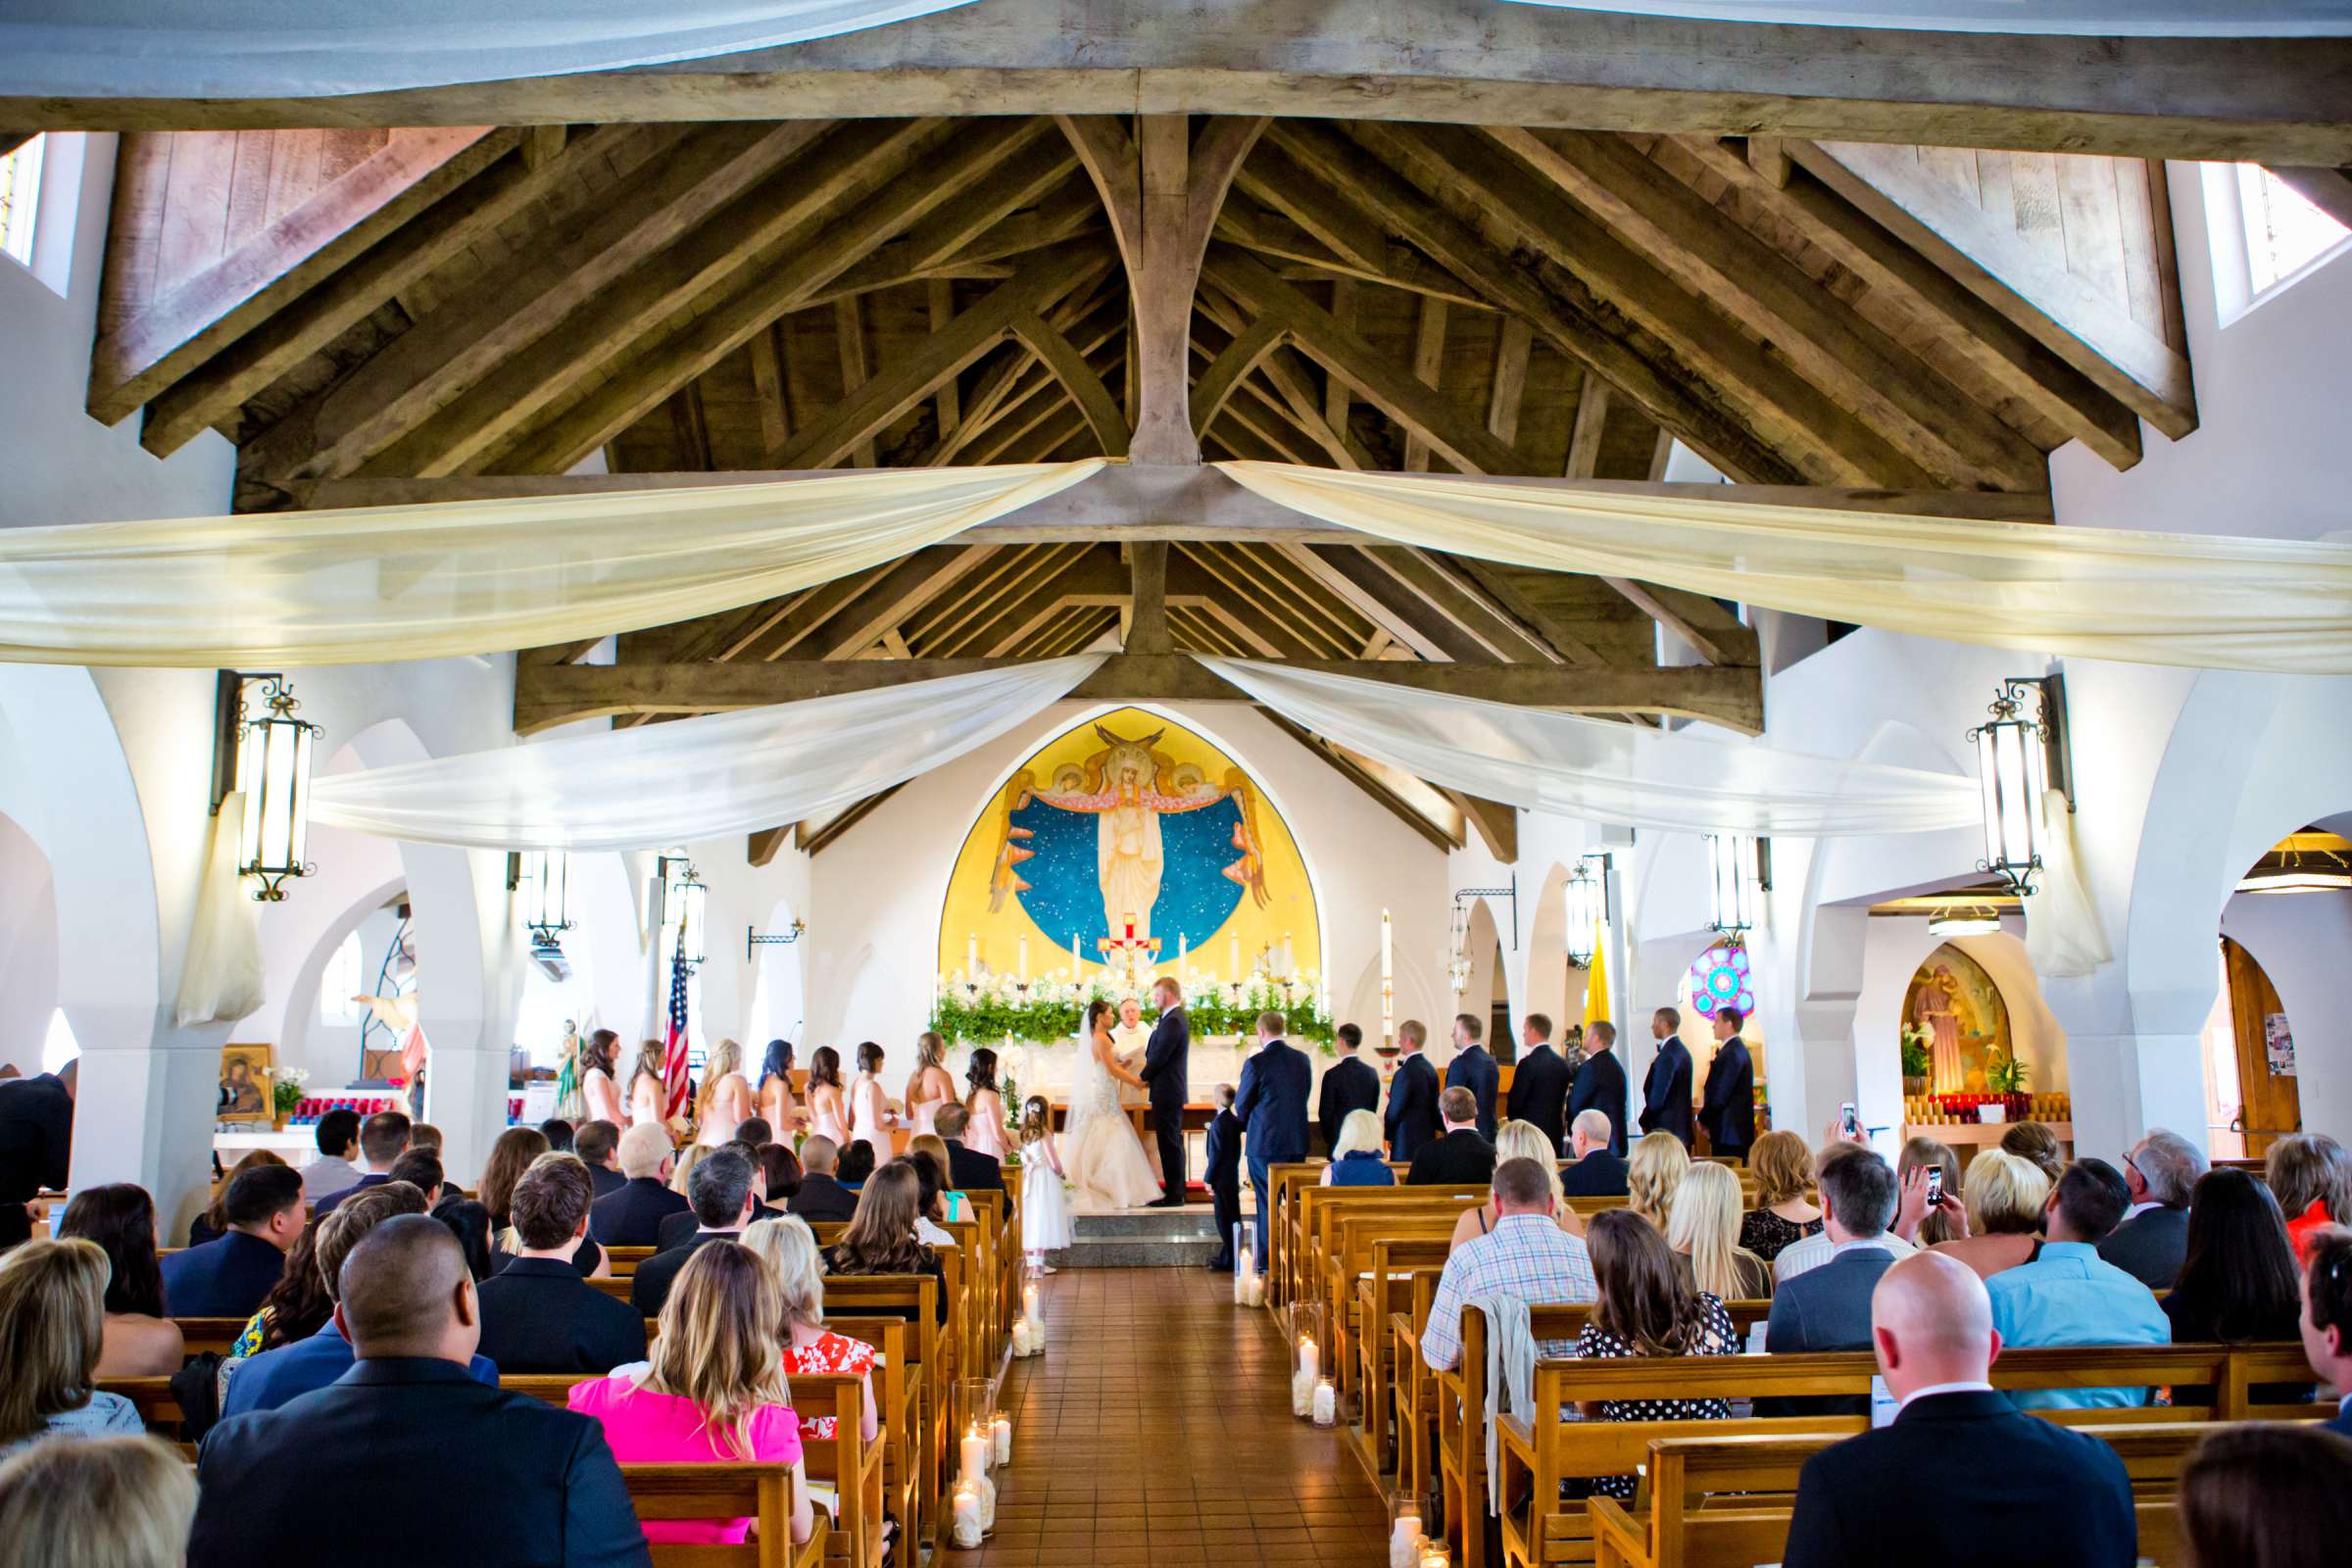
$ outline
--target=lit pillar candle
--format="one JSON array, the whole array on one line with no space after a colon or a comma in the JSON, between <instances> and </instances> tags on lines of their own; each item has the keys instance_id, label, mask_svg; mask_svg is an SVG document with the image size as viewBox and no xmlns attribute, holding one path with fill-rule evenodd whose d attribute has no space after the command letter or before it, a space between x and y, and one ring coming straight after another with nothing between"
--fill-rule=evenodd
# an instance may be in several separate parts
<instances>
[{"instance_id":1,"label":"lit pillar candle","mask_svg":"<svg viewBox=\"0 0 2352 1568\"><path fill-rule=\"evenodd\" d=\"M1029 946L1027 937L1024 935L1019 938L1017 948L1017 978L1025 983L1029 977Z\"/></svg>"},{"instance_id":2,"label":"lit pillar candle","mask_svg":"<svg viewBox=\"0 0 2352 1568\"><path fill-rule=\"evenodd\" d=\"M1241 949L1238 933L1229 936L1229 945L1228 967L1230 976L1234 982L1239 983L1243 977L1241 962Z\"/></svg>"},{"instance_id":3,"label":"lit pillar candle","mask_svg":"<svg viewBox=\"0 0 2352 1568\"><path fill-rule=\"evenodd\" d=\"M956 1482L955 1490L953 1537L955 1545L962 1550L979 1547L982 1540L981 1505L977 1485L967 1479Z\"/></svg>"},{"instance_id":4,"label":"lit pillar candle","mask_svg":"<svg viewBox=\"0 0 2352 1568\"><path fill-rule=\"evenodd\" d=\"M1385 1047L1395 1044L1394 1018L1393 922L1390 911L1384 907L1381 916L1381 979L1382 1042Z\"/></svg>"},{"instance_id":5,"label":"lit pillar candle","mask_svg":"<svg viewBox=\"0 0 2352 1568\"><path fill-rule=\"evenodd\" d=\"M1322 1378L1315 1385L1312 1402L1312 1422L1319 1427L1330 1427L1336 1425L1337 1417L1336 1387L1330 1378Z\"/></svg>"},{"instance_id":6,"label":"lit pillar candle","mask_svg":"<svg viewBox=\"0 0 2352 1568\"><path fill-rule=\"evenodd\" d=\"M1417 1568L1450 1568L1449 1551L1442 1540L1424 1541L1419 1553Z\"/></svg>"},{"instance_id":7,"label":"lit pillar candle","mask_svg":"<svg viewBox=\"0 0 2352 1568\"><path fill-rule=\"evenodd\" d=\"M994 1418L992 1424L992 1435L995 1462L1001 1466L1009 1462L1012 1443L1012 1429L1008 1416L1000 1412Z\"/></svg>"},{"instance_id":8,"label":"lit pillar candle","mask_svg":"<svg viewBox=\"0 0 2352 1568\"><path fill-rule=\"evenodd\" d=\"M965 969L966 978L978 978L979 946L976 932L967 935L967 954Z\"/></svg>"},{"instance_id":9,"label":"lit pillar candle","mask_svg":"<svg viewBox=\"0 0 2352 1568\"><path fill-rule=\"evenodd\" d=\"M966 1428L959 1446L959 1478L969 1482L984 1476L988 1467L991 1448L991 1439L974 1423Z\"/></svg>"},{"instance_id":10,"label":"lit pillar candle","mask_svg":"<svg viewBox=\"0 0 2352 1568\"><path fill-rule=\"evenodd\" d=\"M1083 977L1081 968L1080 942L1078 933L1073 931L1071 939L1072 979L1074 987L1079 988L1077 994L1083 997Z\"/></svg>"},{"instance_id":11,"label":"lit pillar candle","mask_svg":"<svg viewBox=\"0 0 2352 1568\"><path fill-rule=\"evenodd\" d=\"M1033 1280L1026 1283L1023 1288L1023 1315L1032 1321L1033 1331L1040 1320L1040 1294L1038 1284Z\"/></svg>"},{"instance_id":12,"label":"lit pillar candle","mask_svg":"<svg viewBox=\"0 0 2352 1568\"><path fill-rule=\"evenodd\" d=\"M1421 1523L1417 1514L1399 1513L1393 1526L1390 1552L1390 1568L1418 1568L1418 1557L1421 1544Z\"/></svg>"},{"instance_id":13,"label":"lit pillar candle","mask_svg":"<svg viewBox=\"0 0 2352 1568\"><path fill-rule=\"evenodd\" d=\"M1319 1347L1311 1336L1301 1335L1298 1345L1298 1368L1307 1376L1310 1383L1321 1374Z\"/></svg>"}]
</instances>

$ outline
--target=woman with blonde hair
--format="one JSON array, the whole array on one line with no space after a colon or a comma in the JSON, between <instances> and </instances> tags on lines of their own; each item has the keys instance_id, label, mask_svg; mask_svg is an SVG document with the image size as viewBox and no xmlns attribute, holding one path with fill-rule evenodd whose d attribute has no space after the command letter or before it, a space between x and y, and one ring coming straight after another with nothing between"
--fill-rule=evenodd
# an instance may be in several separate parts
<instances>
[{"instance_id":1,"label":"woman with blonde hair","mask_svg":"<svg viewBox=\"0 0 2352 1568\"><path fill-rule=\"evenodd\" d=\"M703 1084L696 1102L697 1144L711 1148L732 1141L740 1124L754 1113L753 1096L741 1069L742 1055L740 1045L732 1039L720 1039L706 1057Z\"/></svg>"},{"instance_id":2,"label":"woman with blonde hair","mask_svg":"<svg viewBox=\"0 0 2352 1568\"><path fill-rule=\"evenodd\" d=\"M1331 1159L1319 1176L1319 1186L1396 1186L1396 1174L1388 1167L1383 1151L1384 1128L1378 1115L1370 1109L1349 1110L1341 1123Z\"/></svg>"},{"instance_id":3,"label":"woman with blonde hair","mask_svg":"<svg viewBox=\"0 0 2352 1568\"><path fill-rule=\"evenodd\" d=\"M1769 1263L1786 1248L1822 1230L1824 1223L1822 1210L1807 1198L1815 1182L1814 1155L1801 1134L1783 1129L1764 1133L1749 1150L1749 1167L1756 1184L1756 1206L1742 1217L1739 1245Z\"/></svg>"},{"instance_id":4,"label":"woman with blonde hair","mask_svg":"<svg viewBox=\"0 0 2352 1568\"><path fill-rule=\"evenodd\" d=\"M669 1188L682 1197L690 1197L688 1185L692 1171L710 1152L708 1147L697 1144L690 1144L678 1150L674 1157Z\"/></svg>"},{"instance_id":5,"label":"woman with blonde hair","mask_svg":"<svg viewBox=\"0 0 2352 1568\"><path fill-rule=\"evenodd\" d=\"M777 1328L784 1314L776 1273L759 1256L737 1242L715 1239L695 1250L676 1276L662 1309L649 1358L569 1390L569 1407L600 1422L614 1458L621 1463L755 1462L789 1466L793 1475L792 1539L806 1543L813 1529L799 1429L778 1348ZM753 1518L648 1521L643 1527L649 1544L740 1544L749 1539Z\"/></svg>"},{"instance_id":6,"label":"woman with blonde hair","mask_svg":"<svg viewBox=\"0 0 2352 1568\"><path fill-rule=\"evenodd\" d=\"M163 1442L142 1435L91 1438L70 1443L36 1445L0 1465L0 1542L7 1543L5 1561L52 1568L180 1568L186 1553L197 1501L191 1466Z\"/></svg>"},{"instance_id":7,"label":"woman with blonde hair","mask_svg":"<svg viewBox=\"0 0 2352 1568\"><path fill-rule=\"evenodd\" d=\"M1691 1163L1688 1149L1675 1134L1661 1130L1648 1133L1634 1146L1628 1169L1628 1207L1663 1233L1667 1228L1677 1189Z\"/></svg>"},{"instance_id":8,"label":"woman with blonde hair","mask_svg":"<svg viewBox=\"0 0 2352 1568\"><path fill-rule=\"evenodd\" d=\"M878 1411L869 1375L878 1358L872 1346L829 1331L824 1324L822 1256L808 1225L798 1216L758 1220L743 1232L742 1245L767 1263L777 1280L782 1316L777 1331L787 1374L858 1376L864 1381L860 1437L871 1444L878 1434ZM827 1442L835 1436L834 1418L803 1416L800 1425L802 1438Z\"/></svg>"},{"instance_id":9,"label":"woman with blonde hair","mask_svg":"<svg viewBox=\"0 0 2352 1568\"><path fill-rule=\"evenodd\" d=\"M2298 1265L2307 1263L2314 1234L2325 1226L2352 1224L2352 1156L2336 1139L2321 1133L2297 1133L2276 1141L2266 1156L2266 1178L2284 1214Z\"/></svg>"},{"instance_id":10,"label":"woman with blonde hair","mask_svg":"<svg viewBox=\"0 0 2352 1568\"><path fill-rule=\"evenodd\" d=\"M1730 1167L1709 1160L1691 1163L1676 1189L1665 1233L1679 1271L1690 1288L1725 1300L1768 1298L1773 1293L1774 1278L1770 1264L1737 1241L1741 1223L1740 1180Z\"/></svg>"},{"instance_id":11,"label":"woman with blonde hair","mask_svg":"<svg viewBox=\"0 0 2352 1568\"><path fill-rule=\"evenodd\" d=\"M917 1065L906 1086L904 1102L907 1123L917 1135L934 1133L937 1109L956 1099L954 1082L945 1065L946 1045L943 1037L935 1031L924 1031L917 1037L914 1048Z\"/></svg>"},{"instance_id":12,"label":"woman with blonde hair","mask_svg":"<svg viewBox=\"0 0 2352 1568\"><path fill-rule=\"evenodd\" d=\"M1542 1167L1548 1181L1555 1221L1564 1233L1581 1237L1586 1233L1583 1221L1573 1211L1563 1192L1555 1147L1539 1127L1523 1120L1510 1119L1498 1126L1494 1142L1496 1165L1515 1158L1529 1159ZM1488 1201L1466 1210L1459 1216L1449 1241L1449 1253L1471 1240L1490 1233L1500 1216L1499 1199L1492 1196Z\"/></svg>"},{"instance_id":13,"label":"woman with blonde hair","mask_svg":"<svg viewBox=\"0 0 2352 1568\"><path fill-rule=\"evenodd\" d=\"M20 1244L0 1256L0 1454L51 1436L87 1436L143 1431L137 1408L121 1395L98 1391L95 1386L104 1341L104 1299L111 1272L106 1253L94 1241L39 1238Z\"/></svg>"},{"instance_id":14,"label":"woman with blonde hair","mask_svg":"<svg viewBox=\"0 0 2352 1568\"><path fill-rule=\"evenodd\" d=\"M1934 1248L1952 1256L1984 1278L2032 1260L2039 1251L2044 1208L2051 1185L2041 1168L2031 1159L1993 1148L1979 1152L1968 1166L1965 1181L1965 1210L1958 1234Z\"/></svg>"}]
</instances>

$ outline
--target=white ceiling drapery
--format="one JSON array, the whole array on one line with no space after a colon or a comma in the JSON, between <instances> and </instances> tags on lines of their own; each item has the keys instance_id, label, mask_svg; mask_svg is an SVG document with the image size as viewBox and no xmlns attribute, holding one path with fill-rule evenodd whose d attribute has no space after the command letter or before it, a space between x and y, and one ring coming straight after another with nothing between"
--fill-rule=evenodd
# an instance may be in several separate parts
<instances>
[{"instance_id":1,"label":"white ceiling drapery","mask_svg":"<svg viewBox=\"0 0 2352 1568\"><path fill-rule=\"evenodd\" d=\"M304 666L440 658L542 646L680 621L778 597L895 560L1063 489L1101 468L1101 459L1050 465L866 470L776 483L0 530L0 661L168 667Z\"/></svg>"},{"instance_id":2,"label":"white ceiling drapery","mask_svg":"<svg viewBox=\"0 0 2352 1568\"><path fill-rule=\"evenodd\" d=\"M969 0L674 0L659 7L621 0L407 0L392 5L358 0L12 0L0 13L0 96L101 98L265 98L330 96L602 71L734 54L853 32L956 8Z\"/></svg>"},{"instance_id":3,"label":"white ceiling drapery","mask_svg":"<svg viewBox=\"0 0 2352 1568\"><path fill-rule=\"evenodd\" d=\"M1516 565L1641 580L1795 613L2018 651L2182 666L2286 673L2352 673L2352 544L1930 518L1627 492L1560 489L1427 475L1330 470L1257 462L1219 464L1234 480L1274 503L1387 541Z\"/></svg>"}]
</instances>

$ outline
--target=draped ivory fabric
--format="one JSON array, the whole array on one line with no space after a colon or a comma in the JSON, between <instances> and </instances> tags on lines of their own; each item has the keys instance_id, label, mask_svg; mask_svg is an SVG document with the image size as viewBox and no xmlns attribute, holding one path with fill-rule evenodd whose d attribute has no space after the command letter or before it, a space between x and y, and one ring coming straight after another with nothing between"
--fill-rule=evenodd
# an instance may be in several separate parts
<instances>
[{"instance_id":1,"label":"draped ivory fabric","mask_svg":"<svg viewBox=\"0 0 2352 1568\"><path fill-rule=\"evenodd\" d=\"M1101 664L1102 655L1077 656L617 731L579 734L502 750L319 777L311 788L312 821L402 840L494 850L623 851L697 841L817 817L954 760L1013 728L1060 698Z\"/></svg>"},{"instance_id":2,"label":"draped ivory fabric","mask_svg":"<svg viewBox=\"0 0 2352 1568\"><path fill-rule=\"evenodd\" d=\"M246 881L238 875L239 845L246 796L240 791L226 793L215 817L202 869L197 903L175 1005L175 1022L181 1027L238 1020L258 1010L266 1002L265 967L258 935L258 906Z\"/></svg>"},{"instance_id":3,"label":"draped ivory fabric","mask_svg":"<svg viewBox=\"0 0 2352 1568\"><path fill-rule=\"evenodd\" d=\"M1325 738L1435 783L1531 810L1675 831L1818 837L1943 830L1982 823L1979 783L1966 776L1812 757L1764 747L1405 688L1383 682L1220 657L1197 656L1205 666L1281 715Z\"/></svg>"},{"instance_id":4,"label":"draped ivory fabric","mask_svg":"<svg viewBox=\"0 0 2352 1568\"><path fill-rule=\"evenodd\" d=\"M679 621L781 596L895 560L1063 489L1102 466L1094 459L1064 464L868 470L776 483L265 514L0 529L0 661L136 666L278 667L432 659L541 646Z\"/></svg>"},{"instance_id":5,"label":"draped ivory fabric","mask_svg":"<svg viewBox=\"0 0 2352 1568\"><path fill-rule=\"evenodd\" d=\"M1946 31L2102 36L2298 37L2352 33L2352 5L2343 0L1869 0L1869 4L1829 0L1519 0L1531 5L1690 20Z\"/></svg>"},{"instance_id":6,"label":"draped ivory fabric","mask_svg":"<svg viewBox=\"0 0 2352 1568\"><path fill-rule=\"evenodd\" d=\"M850 32L955 8L969 0L670 0L659 6L636 0L10 0L0 11L0 96L266 98L337 95L618 69L762 49Z\"/></svg>"},{"instance_id":7,"label":"draped ivory fabric","mask_svg":"<svg viewBox=\"0 0 2352 1568\"><path fill-rule=\"evenodd\" d=\"M2035 894L2025 901L2027 955L2035 974L2042 979L2088 975L2111 957L2093 895L2081 867L2074 841L2073 820L2064 794L2052 788L2043 797L2045 830L2041 851L2043 868Z\"/></svg>"},{"instance_id":8,"label":"draped ivory fabric","mask_svg":"<svg viewBox=\"0 0 2352 1568\"><path fill-rule=\"evenodd\" d=\"M1396 543L1535 568L1637 579L1796 613L1992 647L2084 658L2280 673L2352 673L2352 544L1965 521L1627 493L1575 491L1421 475L1329 470L1256 462L1218 465L1248 489L1293 510Z\"/></svg>"}]
</instances>

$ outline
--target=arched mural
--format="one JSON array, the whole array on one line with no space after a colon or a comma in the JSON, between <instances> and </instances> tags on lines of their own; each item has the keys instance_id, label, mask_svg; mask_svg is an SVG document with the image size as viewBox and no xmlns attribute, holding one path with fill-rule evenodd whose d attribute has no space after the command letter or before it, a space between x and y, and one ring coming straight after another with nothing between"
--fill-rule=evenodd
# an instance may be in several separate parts
<instances>
[{"instance_id":1,"label":"arched mural","mask_svg":"<svg viewBox=\"0 0 2352 1568\"><path fill-rule=\"evenodd\" d=\"M936 969L941 976L1021 975L1024 951L1030 976L1074 978L1100 979L1106 960L1122 976L1178 970L1222 984L1251 977L1319 977L1322 961L1319 918L1304 861L1288 825L1245 769L1207 739L1161 715L1125 708L1072 727L1026 758L982 810L958 852L943 906Z\"/></svg>"},{"instance_id":2,"label":"arched mural","mask_svg":"<svg viewBox=\"0 0 2352 1568\"><path fill-rule=\"evenodd\" d=\"M1905 1039L1927 1048L1929 1093L1982 1092L1986 1089L1986 1065L2010 1057L2014 1053L2008 1008L1999 987L1980 963L1948 942L1935 950L1918 968L1906 989L1902 1011Z\"/></svg>"}]
</instances>

